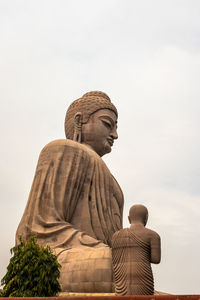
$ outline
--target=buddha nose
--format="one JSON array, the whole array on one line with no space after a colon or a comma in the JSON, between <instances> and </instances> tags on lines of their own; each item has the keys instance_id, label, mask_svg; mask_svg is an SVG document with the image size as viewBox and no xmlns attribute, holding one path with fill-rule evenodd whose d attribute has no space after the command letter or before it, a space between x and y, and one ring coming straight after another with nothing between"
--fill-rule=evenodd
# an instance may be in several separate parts
<instances>
[{"instance_id":1,"label":"buddha nose","mask_svg":"<svg viewBox=\"0 0 200 300\"><path fill-rule=\"evenodd\" d=\"M117 131L116 128L114 128L110 135L112 135L110 136L114 139L117 139L118 137Z\"/></svg>"}]
</instances>

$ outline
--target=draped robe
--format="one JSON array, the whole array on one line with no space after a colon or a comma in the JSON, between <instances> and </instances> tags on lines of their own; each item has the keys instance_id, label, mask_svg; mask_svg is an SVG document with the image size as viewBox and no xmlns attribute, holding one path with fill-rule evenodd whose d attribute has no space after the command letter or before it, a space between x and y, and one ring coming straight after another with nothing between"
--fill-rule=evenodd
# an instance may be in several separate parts
<instances>
[{"instance_id":1,"label":"draped robe","mask_svg":"<svg viewBox=\"0 0 200 300\"><path fill-rule=\"evenodd\" d=\"M46 145L41 152L38 162L34 178L27 205L20 223L17 230L16 237L17 243L19 235L28 240L29 236L36 235L38 243L42 245L49 245L54 250L58 257L62 254L74 249L89 249L93 249L111 246L111 242L112 234L122 228L123 195L120 187L99 155L87 146L70 140L56 140ZM62 265L63 259L60 260Z\"/></svg>"},{"instance_id":2,"label":"draped robe","mask_svg":"<svg viewBox=\"0 0 200 300\"><path fill-rule=\"evenodd\" d=\"M154 284L152 271L150 261L150 252L151 254L150 244L144 241L135 234L134 231L128 228L123 229L114 234L112 240L112 253L113 265L115 281L115 291L117 295L149 295L154 294Z\"/></svg>"}]
</instances>

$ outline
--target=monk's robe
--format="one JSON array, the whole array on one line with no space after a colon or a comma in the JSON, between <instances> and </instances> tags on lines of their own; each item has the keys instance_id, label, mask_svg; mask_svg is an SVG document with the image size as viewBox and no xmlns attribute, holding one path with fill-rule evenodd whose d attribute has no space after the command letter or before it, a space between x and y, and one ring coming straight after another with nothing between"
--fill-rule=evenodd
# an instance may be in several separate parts
<instances>
[{"instance_id":1,"label":"monk's robe","mask_svg":"<svg viewBox=\"0 0 200 300\"><path fill-rule=\"evenodd\" d=\"M142 240L129 228L124 228L114 234L112 240L112 253L113 265L115 281L115 293L118 295L149 295L154 294L154 287L153 276L150 261L150 244Z\"/></svg>"},{"instance_id":2,"label":"monk's robe","mask_svg":"<svg viewBox=\"0 0 200 300\"><path fill-rule=\"evenodd\" d=\"M62 264L60 282L63 291L80 292L101 292L101 288L100 281L105 282L104 292L112 292L111 252L110 248L112 235L122 227L123 194L118 184L99 155L87 146L70 140L57 140L46 145L42 151L39 158L33 183L26 208L16 234L16 241L20 235L24 239L28 239L30 236L35 235L39 244L44 245L49 245L54 251L58 257L58 261Z\"/></svg>"}]
</instances>

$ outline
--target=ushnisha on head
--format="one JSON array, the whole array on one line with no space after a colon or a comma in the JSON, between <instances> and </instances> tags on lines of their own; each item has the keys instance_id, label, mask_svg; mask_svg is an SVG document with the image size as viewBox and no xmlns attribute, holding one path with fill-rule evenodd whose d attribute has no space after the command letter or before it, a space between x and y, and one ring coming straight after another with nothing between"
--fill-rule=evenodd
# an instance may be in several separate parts
<instances>
[{"instance_id":1,"label":"ushnisha on head","mask_svg":"<svg viewBox=\"0 0 200 300\"><path fill-rule=\"evenodd\" d=\"M105 154L110 152L115 139L119 138L118 137L117 132L117 119L118 115L116 107L112 104L109 97L105 93L98 91L93 91L85 94L80 98L74 101L69 107L66 114L65 123L65 133L67 138L75 141L81 143L85 144L89 146L101 156Z\"/></svg>"},{"instance_id":2,"label":"ushnisha on head","mask_svg":"<svg viewBox=\"0 0 200 300\"><path fill-rule=\"evenodd\" d=\"M142 223L145 227L148 219L148 211L146 207L144 205L136 204L131 207L129 211L129 215L128 217L130 224L138 223Z\"/></svg>"}]
</instances>

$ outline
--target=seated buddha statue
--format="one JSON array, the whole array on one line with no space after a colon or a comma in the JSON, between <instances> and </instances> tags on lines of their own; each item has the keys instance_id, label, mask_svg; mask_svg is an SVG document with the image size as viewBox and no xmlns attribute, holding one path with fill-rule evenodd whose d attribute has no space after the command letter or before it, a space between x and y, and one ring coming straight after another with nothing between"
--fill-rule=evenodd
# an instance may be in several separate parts
<instances>
[{"instance_id":1,"label":"seated buddha statue","mask_svg":"<svg viewBox=\"0 0 200 300\"><path fill-rule=\"evenodd\" d=\"M117 182L102 159L102 156L110 152L117 135L117 121L118 115L116 107L112 104L109 97L103 92L95 91L87 93L72 103L67 110L65 121L65 127L66 139L55 140L46 145L41 152L38 161L32 186L27 204L16 234L16 240L17 244L20 236L26 240L31 236L36 236L38 243L44 246L49 245L57 256L58 261L61 265L60 283L62 291L71 292L100 292L108 293L113 291L113 279L111 249L112 235L122 228L123 194Z\"/></svg>"}]
</instances>

